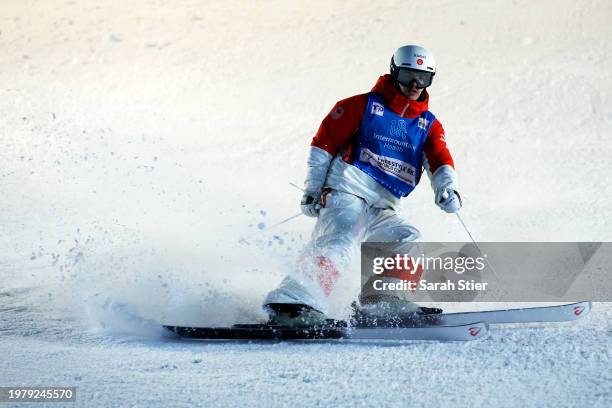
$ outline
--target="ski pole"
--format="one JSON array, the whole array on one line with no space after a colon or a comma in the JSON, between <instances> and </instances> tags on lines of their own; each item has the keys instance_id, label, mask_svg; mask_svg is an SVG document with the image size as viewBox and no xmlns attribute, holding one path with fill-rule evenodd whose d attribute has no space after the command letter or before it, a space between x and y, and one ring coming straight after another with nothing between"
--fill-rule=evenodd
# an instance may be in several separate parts
<instances>
[{"instance_id":1,"label":"ski pole","mask_svg":"<svg viewBox=\"0 0 612 408\"><path fill-rule=\"evenodd\" d=\"M305 192L305 190L294 183L293 182L289 182L289 186L290 185L303 192Z\"/></svg>"},{"instance_id":2,"label":"ski pole","mask_svg":"<svg viewBox=\"0 0 612 408\"><path fill-rule=\"evenodd\" d=\"M264 230L269 230L279 226L296 218L302 215L302 212L300 212L287 218L279 222L265 228ZM292 182L289 182L290 185L302 191L304 191L304 190Z\"/></svg>"},{"instance_id":3,"label":"ski pole","mask_svg":"<svg viewBox=\"0 0 612 408\"><path fill-rule=\"evenodd\" d=\"M473 237L462 218L458 212L455 214L462 225L464 229L470 238L472 242L479 252L483 259L485 259L491 270L496 277L497 275L493 266L487 258Z\"/></svg>"},{"instance_id":4,"label":"ski pole","mask_svg":"<svg viewBox=\"0 0 612 408\"><path fill-rule=\"evenodd\" d=\"M249 239L254 238L255 238L256 234L260 234L266 231L268 231L296 218L303 214L301 212L297 214L296 214L281 221L272 225L261 229L253 233L241 238L241 241L243 241L250 245L249 240Z\"/></svg>"},{"instance_id":5,"label":"ski pole","mask_svg":"<svg viewBox=\"0 0 612 408\"><path fill-rule=\"evenodd\" d=\"M470 238L471 240L482 255L482 252L478 246L475 240L470 232L462 218L458 212L455 213L462 226Z\"/></svg>"},{"instance_id":6,"label":"ski pole","mask_svg":"<svg viewBox=\"0 0 612 408\"><path fill-rule=\"evenodd\" d=\"M281 225L289 221L302 215L302 212L296 214L281 221L266 228L265 229L265 230L269 230L276 227Z\"/></svg>"}]
</instances>

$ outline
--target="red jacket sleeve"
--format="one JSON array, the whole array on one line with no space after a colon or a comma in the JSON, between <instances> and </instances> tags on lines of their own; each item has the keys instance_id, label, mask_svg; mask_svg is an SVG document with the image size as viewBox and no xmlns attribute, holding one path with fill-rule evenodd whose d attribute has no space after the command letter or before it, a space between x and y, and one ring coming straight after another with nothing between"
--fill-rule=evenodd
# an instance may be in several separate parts
<instances>
[{"instance_id":1,"label":"red jacket sleeve","mask_svg":"<svg viewBox=\"0 0 612 408\"><path fill-rule=\"evenodd\" d=\"M440 122L436 119L431 127L426 141L423 150L429 166L429 171L433 174L440 167L444 165L449 165L454 168L454 162L445 140L444 134L444 130Z\"/></svg>"},{"instance_id":2,"label":"red jacket sleeve","mask_svg":"<svg viewBox=\"0 0 612 408\"><path fill-rule=\"evenodd\" d=\"M324 119L312 141L311 146L315 146L325 150L334 157L341 149L348 146L352 135L357 131L360 126L367 103L368 98L367 94L359 94L337 102L333 108Z\"/></svg>"}]
</instances>

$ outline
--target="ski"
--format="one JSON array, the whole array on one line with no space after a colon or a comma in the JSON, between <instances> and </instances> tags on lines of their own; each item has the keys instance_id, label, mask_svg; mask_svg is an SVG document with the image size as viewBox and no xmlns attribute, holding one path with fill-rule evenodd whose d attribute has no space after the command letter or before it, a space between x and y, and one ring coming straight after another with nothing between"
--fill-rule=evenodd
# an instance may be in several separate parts
<instances>
[{"instance_id":1,"label":"ski","mask_svg":"<svg viewBox=\"0 0 612 408\"><path fill-rule=\"evenodd\" d=\"M589 313L592 307L591 302L579 302L570 304L540 307L434 314L403 322L398 321L391 325L354 326L345 321L329 320L327 325L307 328L296 328L271 324L240 324L229 327L190 327L165 325L164 328L171 331L184 338L216 340L323 340L336 339L359 340L425 340L448 341L466 341L478 339L488 335L490 324L554 322L572 321L583 317Z\"/></svg>"},{"instance_id":2,"label":"ski","mask_svg":"<svg viewBox=\"0 0 612 408\"><path fill-rule=\"evenodd\" d=\"M352 329L348 334L347 338L353 339L384 340L424 340L447 341L468 341L478 339L487 336L489 331L489 324L482 322L477 322L458 325L432 326L394 327L357 327Z\"/></svg>"},{"instance_id":3,"label":"ski","mask_svg":"<svg viewBox=\"0 0 612 408\"><path fill-rule=\"evenodd\" d=\"M330 324L321 327L303 328L296 328L267 324L241 324L228 327L199 327L163 326L181 337L195 339L220 340L328 340L335 339L358 340L421 340L444 341L465 341L474 340L487 336L489 327L486 323L480 322L448 326L380 327L353 327L342 321L330 321Z\"/></svg>"},{"instance_id":4,"label":"ski","mask_svg":"<svg viewBox=\"0 0 612 408\"><path fill-rule=\"evenodd\" d=\"M528 308L508 309L454 313L444 313L432 316L435 320L432 324L451 325L456 325L469 324L469 322L480 321L490 324L517 323L558 322L578 320L589 313L592 307L591 302L585 301L569 304Z\"/></svg>"}]
</instances>

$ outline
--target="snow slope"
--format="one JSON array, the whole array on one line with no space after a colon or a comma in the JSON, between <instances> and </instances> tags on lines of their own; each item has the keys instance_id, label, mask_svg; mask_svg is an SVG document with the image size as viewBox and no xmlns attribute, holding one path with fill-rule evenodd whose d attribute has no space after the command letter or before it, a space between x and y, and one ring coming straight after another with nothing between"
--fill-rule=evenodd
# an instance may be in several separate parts
<instances>
[{"instance_id":1,"label":"snow slope","mask_svg":"<svg viewBox=\"0 0 612 408\"><path fill-rule=\"evenodd\" d=\"M440 67L431 90L431 108L444 125L461 180L464 218L478 239L486 241L610 241L612 188L606 177L610 169L612 117L612 4L607 1L510 1L368 2L362 1L266 2L162 0L107 1L3 0L0 9L0 295L0 385L77 385L80 406L307 405L455 406L608 406L612 404L610 303L596 304L592 315L576 324L497 329L490 339L471 344L217 344L184 343L163 337L151 322L130 320L131 312L149 319L195 324L229 324L264 316L257 308L264 294L280 280L313 227L313 220L302 217L271 230L264 229L298 212L299 192L287 184L302 181L307 144L335 100L369 90L380 73L386 72L392 50L409 42L431 48ZM455 218L438 211L426 182L404 205L404 213L430 241L467 239ZM337 297L338 314L353 292L350 275ZM447 305L458 310L472 305Z\"/></svg>"}]
</instances>

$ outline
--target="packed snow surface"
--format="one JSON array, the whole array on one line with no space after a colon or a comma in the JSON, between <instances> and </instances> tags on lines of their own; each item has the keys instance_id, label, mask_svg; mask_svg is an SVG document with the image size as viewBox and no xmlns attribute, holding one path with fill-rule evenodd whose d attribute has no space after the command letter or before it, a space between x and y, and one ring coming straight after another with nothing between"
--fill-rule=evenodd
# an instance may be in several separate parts
<instances>
[{"instance_id":1,"label":"packed snow surface","mask_svg":"<svg viewBox=\"0 0 612 408\"><path fill-rule=\"evenodd\" d=\"M0 386L77 386L77 407L290 406L587 406L612 407L612 306L598 302L589 316L575 323L497 327L488 339L467 343L398 342L240 343L180 341L164 334L157 323L224 325L264 318L258 304L289 270L315 222L302 216L270 229L275 224L299 212L300 192L288 183L302 184L308 145L321 120L337 100L367 91L387 68L393 49L406 44L423 44L434 53L439 68L431 89L431 109L444 125L460 178L464 219L477 239L485 241L611 241L612 171L612 3L608 1L447 1L441 2L135 0L131 1L3 0L0 9ZM426 181L403 205L403 212L429 241L463 241L468 238L456 218L437 209ZM343 277L336 298L335 312L341 316L353 293L358 271ZM450 310L513 306L448 304Z\"/></svg>"}]
</instances>

